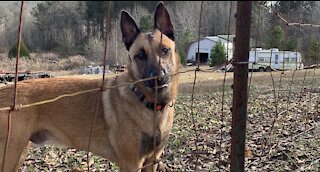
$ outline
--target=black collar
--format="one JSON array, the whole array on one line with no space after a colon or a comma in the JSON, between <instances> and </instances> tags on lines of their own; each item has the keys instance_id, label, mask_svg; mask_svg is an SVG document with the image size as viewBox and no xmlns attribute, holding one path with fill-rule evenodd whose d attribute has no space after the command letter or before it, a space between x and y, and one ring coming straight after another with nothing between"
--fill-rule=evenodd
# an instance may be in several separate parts
<instances>
[{"instance_id":1,"label":"black collar","mask_svg":"<svg viewBox=\"0 0 320 172\"><path fill-rule=\"evenodd\" d=\"M151 102L147 100L147 99L139 89L134 86L134 84L130 84L129 86L131 90L135 93L138 98L148 109L153 110L154 110L155 106L154 102ZM164 109L166 105L167 104L156 104L156 111L160 111Z\"/></svg>"}]
</instances>

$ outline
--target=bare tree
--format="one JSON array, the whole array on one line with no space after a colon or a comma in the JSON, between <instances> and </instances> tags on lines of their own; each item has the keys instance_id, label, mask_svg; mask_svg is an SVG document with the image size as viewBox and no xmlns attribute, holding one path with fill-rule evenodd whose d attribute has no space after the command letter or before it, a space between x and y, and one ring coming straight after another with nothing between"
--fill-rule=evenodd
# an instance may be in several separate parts
<instances>
[{"instance_id":1,"label":"bare tree","mask_svg":"<svg viewBox=\"0 0 320 172\"><path fill-rule=\"evenodd\" d=\"M198 25L199 25L199 19L200 7L201 3L196 1L176 1L176 2L172 7L168 7L169 12L173 14L172 17L173 23L175 23L175 29L177 36L177 37L184 32L190 32L192 36L192 39L196 38Z\"/></svg>"},{"instance_id":2,"label":"bare tree","mask_svg":"<svg viewBox=\"0 0 320 172\"><path fill-rule=\"evenodd\" d=\"M109 32L109 37L108 50L109 64L113 65L116 64L123 65L128 63L129 59L127 51L122 41L122 35L120 31L120 12L118 16L111 24L111 29ZM139 4L135 3L133 8L131 9L127 8L124 10L126 10L130 13L137 23L139 25L140 18L144 16L151 15L146 8Z\"/></svg>"}]
</instances>

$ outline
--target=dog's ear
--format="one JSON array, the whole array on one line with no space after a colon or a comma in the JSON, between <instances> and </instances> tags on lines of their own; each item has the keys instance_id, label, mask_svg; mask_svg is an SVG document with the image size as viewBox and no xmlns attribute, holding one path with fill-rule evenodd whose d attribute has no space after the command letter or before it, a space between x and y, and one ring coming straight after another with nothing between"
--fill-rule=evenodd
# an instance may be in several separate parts
<instances>
[{"instance_id":1,"label":"dog's ear","mask_svg":"<svg viewBox=\"0 0 320 172\"><path fill-rule=\"evenodd\" d=\"M156 9L154 17L154 28L156 28L160 30L160 32L161 32L171 39L174 40L174 31L173 26L171 22L169 14L166 8L163 3L164 2L159 2Z\"/></svg>"},{"instance_id":2,"label":"dog's ear","mask_svg":"<svg viewBox=\"0 0 320 172\"><path fill-rule=\"evenodd\" d=\"M127 49L128 50L129 50L132 44L140 32L140 31L136 24L134 20L129 13L123 10L122 9L121 14L120 24L122 35L122 40L125 45Z\"/></svg>"}]
</instances>

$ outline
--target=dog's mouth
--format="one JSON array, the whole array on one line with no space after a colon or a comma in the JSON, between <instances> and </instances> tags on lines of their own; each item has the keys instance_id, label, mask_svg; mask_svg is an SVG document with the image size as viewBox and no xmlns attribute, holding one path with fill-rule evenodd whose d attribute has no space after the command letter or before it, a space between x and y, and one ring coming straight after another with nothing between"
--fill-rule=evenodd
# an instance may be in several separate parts
<instances>
[{"instance_id":1,"label":"dog's mouth","mask_svg":"<svg viewBox=\"0 0 320 172\"><path fill-rule=\"evenodd\" d=\"M169 78L171 77L162 77L158 79L155 79L144 81L145 85L146 86L150 88L154 91L156 90L160 91L164 90L169 87L171 79Z\"/></svg>"},{"instance_id":2,"label":"dog's mouth","mask_svg":"<svg viewBox=\"0 0 320 172\"><path fill-rule=\"evenodd\" d=\"M154 87L154 90L161 90L168 87L169 84L160 84L162 85L158 85Z\"/></svg>"}]
</instances>

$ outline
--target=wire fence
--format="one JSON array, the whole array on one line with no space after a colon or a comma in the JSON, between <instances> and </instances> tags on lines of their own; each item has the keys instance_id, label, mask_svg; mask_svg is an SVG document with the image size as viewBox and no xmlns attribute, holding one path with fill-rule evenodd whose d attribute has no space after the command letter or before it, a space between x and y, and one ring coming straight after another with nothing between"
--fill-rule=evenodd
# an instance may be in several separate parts
<instances>
[{"instance_id":1,"label":"wire fence","mask_svg":"<svg viewBox=\"0 0 320 172\"><path fill-rule=\"evenodd\" d=\"M320 168L319 164L320 158L320 131L319 127L320 115L320 87L319 83L320 73L318 68L298 70L272 70L265 72L249 72L247 67L242 70L236 69L232 72L213 70L200 64L200 52L198 43L198 50L197 67L180 71L171 76L179 75L182 81L189 76L190 82L181 82L180 91L175 108L176 112L174 126L163 155L159 160L153 157L154 161L136 170L159 164L159 171L283 171L287 170L310 171L315 171ZM52 99L30 104L16 105L16 99L20 97L15 93L15 101L12 107L0 107L0 112L8 112L7 146L10 142L10 112L34 106L39 106L61 100L63 98L121 87L149 80L159 79L159 76L113 86L104 86L97 88L59 96ZM86 155L85 165L82 161L73 159L67 167L61 165L52 165L52 168L74 168L79 165L88 171L97 171L101 170L116 171L115 164L94 156L90 156L90 138ZM225 70L228 63L238 66L247 66L251 64L246 60L249 55L249 51L244 49L243 54L236 53L232 61L225 63ZM242 46L248 47L239 41L250 37L250 32L244 32L242 29L248 26L248 20L237 26L236 49ZM247 10L251 11L251 2L238 2L237 20L243 15L248 15ZM38 169L47 168L49 162L42 162L37 164L34 158L27 158L22 168L29 166ZM275 15L285 22L288 27L305 26L318 27L318 25L312 24L290 23L276 11ZM203 2L202 0L199 18L199 41L200 39L201 19ZM35 150L34 154L43 154L40 156L48 156L45 151ZM228 18L229 17L228 35L230 35L230 22L232 1ZM6 146L2 160L4 165L7 154ZM61 155L55 159L61 163L63 156ZM243 90L237 88L244 85L248 87ZM59 155L63 154L65 150L60 149ZM80 157L84 154L73 155L73 157ZM240 85L236 83L235 79L239 79ZM102 84L106 80L103 74ZM21 16L23 4L22 0L21 7ZM16 61L18 66L19 54ZM242 4L243 11L239 10ZM101 96L96 99L101 101ZM93 127L96 118L92 122ZM240 131L235 127L241 127ZM92 157L94 162L90 164ZM271 53L270 62L273 57ZM240 76L241 71L245 73ZM110 13L106 20L110 18ZM239 61L239 57L244 58ZM46 167L42 167L44 163Z\"/></svg>"}]
</instances>

